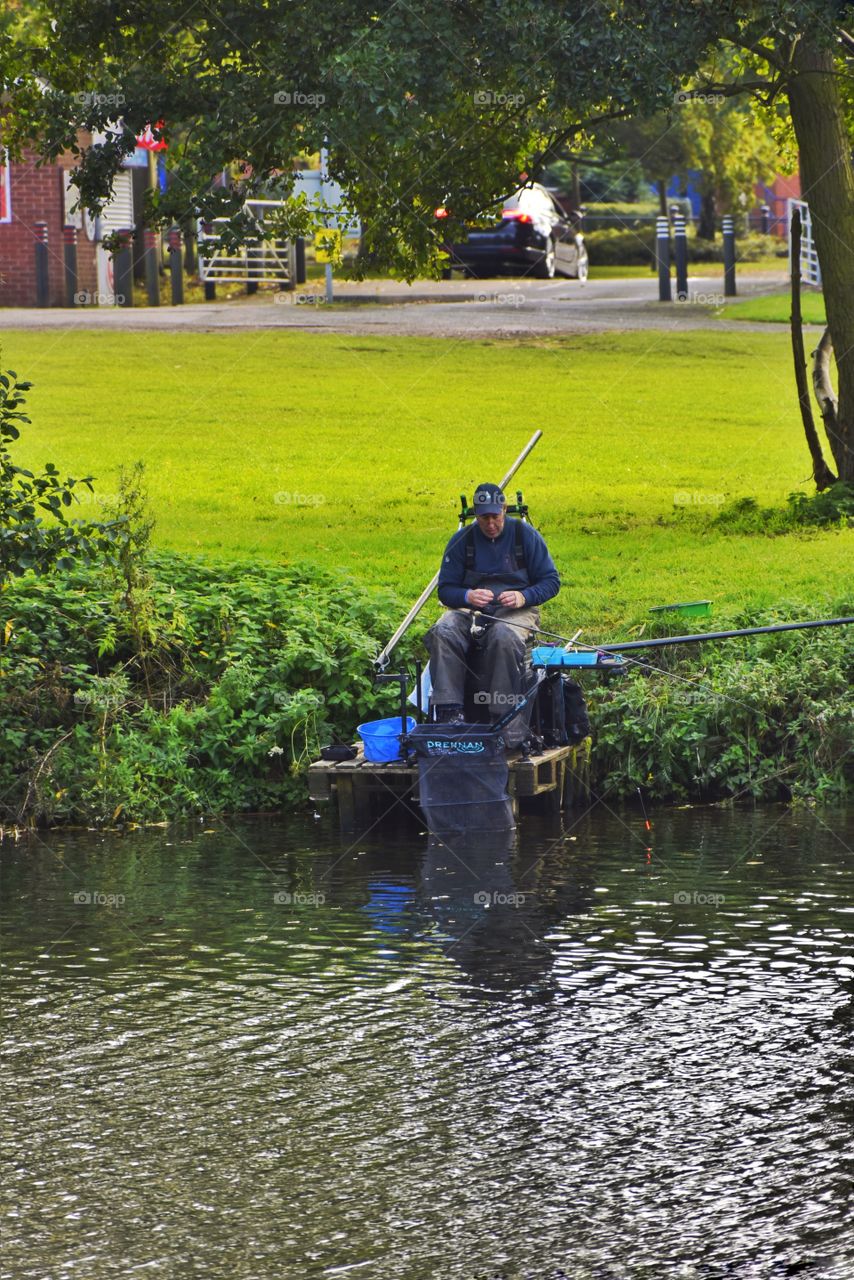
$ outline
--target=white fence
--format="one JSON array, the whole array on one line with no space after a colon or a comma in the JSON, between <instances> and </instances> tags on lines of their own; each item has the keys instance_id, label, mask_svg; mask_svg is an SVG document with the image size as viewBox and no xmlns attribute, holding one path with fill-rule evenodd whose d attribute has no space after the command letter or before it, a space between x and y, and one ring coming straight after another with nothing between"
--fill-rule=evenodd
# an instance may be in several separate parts
<instances>
[{"instance_id":1,"label":"white fence","mask_svg":"<svg viewBox=\"0 0 854 1280\"><path fill-rule=\"evenodd\" d=\"M254 225L255 231L238 249L231 253L224 249L213 247L218 238L217 225L227 220L217 219L205 229L205 224L199 223L198 232L199 272L201 281L231 283L272 282L282 285L293 285L296 280L296 263L294 242L276 237L265 225L265 218L281 207L281 201L251 200L246 203L245 208Z\"/></svg>"},{"instance_id":2,"label":"white fence","mask_svg":"<svg viewBox=\"0 0 854 1280\"><path fill-rule=\"evenodd\" d=\"M792 270L792 244L791 227L794 210L799 209L801 218L800 268L802 281L820 287L822 283L820 267L812 233L811 217L809 207L806 202L789 198L787 202L787 226L790 275Z\"/></svg>"}]
</instances>

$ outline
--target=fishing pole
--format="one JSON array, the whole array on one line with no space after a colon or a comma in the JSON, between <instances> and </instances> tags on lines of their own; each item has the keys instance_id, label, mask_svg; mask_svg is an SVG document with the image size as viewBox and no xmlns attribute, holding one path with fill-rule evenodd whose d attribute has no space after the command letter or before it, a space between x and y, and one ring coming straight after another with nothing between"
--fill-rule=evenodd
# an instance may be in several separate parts
<instances>
[{"instance_id":1,"label":"fishing pole","mask_svg":"<svg viewBox=\"0 0 854 1280\"><path fill-rule=\"evenodd\" d=\"M402 638L418 614L427 602L438 583L439 572L438 570L422 592L379 655L374 661L374 665L381 671L387 666L391 653ZM513 477L541 438L543 433L539 428L531 438L501 481L498 486L503 490ZM461 511L459 526L460 530L464 525L464 516Z\"/></svg>"},{"instance_id":2,"label":"fishing pole","mask_svg":"<svg viewBox=\"0 0 854 1280\"><path fill-rule=\"evenodd\" d=\"M854 624L854 616L821 620L813 620L731 630L616 643L594 646L597 650L607 652L620 652L640 649L662 647L677 644L726 639L757 634L770 634L794 630L802 630L833 626ZM590 646L578 646L586 648Z\"/></svg>"},{"instance_id":3,"label":"fishing pole","mask_svg":"<svg viewBox=\"0 0 854 1280\"><path fill-rule=\"evenodd\" d=\"M523 630L529 635L533 632L561 642L567 649L571 646L586 652L595 652L603 655L640 649L655 648L665 645L733 638L743 636L848 624L854 622L854 617L779 624L767 626L655 639L623 642L617 644L589 645L577 640L578 631L570 640L560 634L518 623L473 609L472 613L487 622L498 622ZM665 676L678 682L694 686L699 682L657 666L644 659L628 657L626 663ZM746 705L729 695L718 695L734 705Z\"/></svg>"},{"instance_id":4,"label":"fishing pole","mask_svg":"<svg viewBox=\"0 0 854 1280\"><path fill-rule=\"evenodd\" d=\"M847 625L854 623L854 616L822 620L812 620L714 632L594 645L587 644L538 627L515 623L506 618L501 618L472 609L473 614L488 622L498 622L555 639L565 644L590 652L619 652L668 646L677 644L726 639L757 634L768 634L794 630L801 630L832 626Z\"/></svg>"}]
</instances>

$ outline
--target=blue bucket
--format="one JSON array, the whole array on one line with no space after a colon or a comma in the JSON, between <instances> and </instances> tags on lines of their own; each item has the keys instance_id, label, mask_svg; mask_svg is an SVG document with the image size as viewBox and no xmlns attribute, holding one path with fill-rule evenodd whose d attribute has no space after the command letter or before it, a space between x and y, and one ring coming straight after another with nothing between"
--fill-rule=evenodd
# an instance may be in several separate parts
<instances>
[{"instance_id":1,"label":"blue bucket","mask_svg":"<svg viewBox=\"0 0 854 1280\"><path fill-rule=\"evenodd\" d=\"M400 742L401 732L401 716L397 716L366 723L358 726L357 731L364 742L364 758L370 762L385 763L401 760L403 756ZM415 727L416 721L411 717L407 717L406 724L407 734Z\"/></svg>"}]
</instances>

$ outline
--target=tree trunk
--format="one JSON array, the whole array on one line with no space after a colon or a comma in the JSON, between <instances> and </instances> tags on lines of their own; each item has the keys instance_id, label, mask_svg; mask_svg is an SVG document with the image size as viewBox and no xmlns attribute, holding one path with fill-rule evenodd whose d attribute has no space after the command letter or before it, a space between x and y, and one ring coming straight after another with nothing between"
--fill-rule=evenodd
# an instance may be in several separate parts
<instances>
[{"instance_id":1,"label":"tree trunk","mask_svg":"<svg viewBox=\"0 0 854 1280\"><path fill-rule=\"evenodd\" d=\"M854 483L854 250L854 169L836 77L832 49L822 47L804 35L795 48L788 90L793 124L799 148L802 197L809 204L815 243L821 269L828 326L837 360L838 400L835 426L829 427L829 442L840 480Z\"/></svg>"},{"instance_id":2,"label":"tree trunk","mask_svg":"<svg viewBox=\"0 0 854 1280\"><path fill-rule=\"evenodd\" d=\"M830 470L824 458L813 417L807 381L803 337L800 294L801 273L800 268L801 220L800 211L795 208L791 224L792 262L791 295L791 332L795 377L802 420L813 465L813 475L817 490L821 491L831 486L837 478ZM823 419L827 422L822 405Z\"/></svg>"},{"instance_id":3,"label":"tree trunk","mask_svg":"<svg viewBox=\"0 0 854 1280\"><path fill-rule=\"evenodd\" d=\"M717 214L716 201L714 191L708 191L701 194L700 214L697 227L697 238L711 241L715 240Z\"/></svg>"},{"instance_id":4,"label":"tree trunk","mask_svg":"<svg viewBox=\"0 0 854 1280\"><path fill-rule=\"evenodd\" d=\"M666 217L668 216L668 210L666 192L666 185L664 181L660 179L656 183L659 201L660 215Z\"/></svg>"},{"instance_id":5,"label":"tree trunk","mask_svg":"<svg viewBox=\"0 0 854 1280\"><path fill-rule=\"evenodd\" d=\"M813 362L813 386L828 438L838 432L837 417L838 402L832 384L830 367L833 348L830 330L826 328L818 346L812 354Z\"/></svg>"}]
</instances>

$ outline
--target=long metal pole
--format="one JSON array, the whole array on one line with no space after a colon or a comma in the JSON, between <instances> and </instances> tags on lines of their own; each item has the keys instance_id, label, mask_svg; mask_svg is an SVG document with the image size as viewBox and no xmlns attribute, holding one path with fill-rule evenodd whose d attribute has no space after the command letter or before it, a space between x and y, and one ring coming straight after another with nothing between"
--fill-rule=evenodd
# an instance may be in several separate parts
<instances>
[{"instance_id":1,"label":"long metal pole","mask_svg":"<svg viewBox=\"0 0 854 1280\"><path fill-rule=\"evenodd\" d=\"M608 652L622 652L632 650L663 647L678 644L711 640L718 640L749 635L807 629L850 624L854 623L854 617L844 617L832 619L772 625L734 630L669 637L595 646L596 649ZM589 645L578 645L585 649L594 648Z\"/></svg>"},{"instance_id":2,"label":"long metal pole","mask_svg":"<svg viewBox=\"0 0 854 1280\"><path fill-rule=\"evenodd\" d=\"M381 671L385 668L392 652L432 594L438 582L439 573L438 570L409 611L391 638L374 662ZM504 489L541 438L543 431L538 429L500 482L500 487Z\"/></svg>"}]
</instances>

